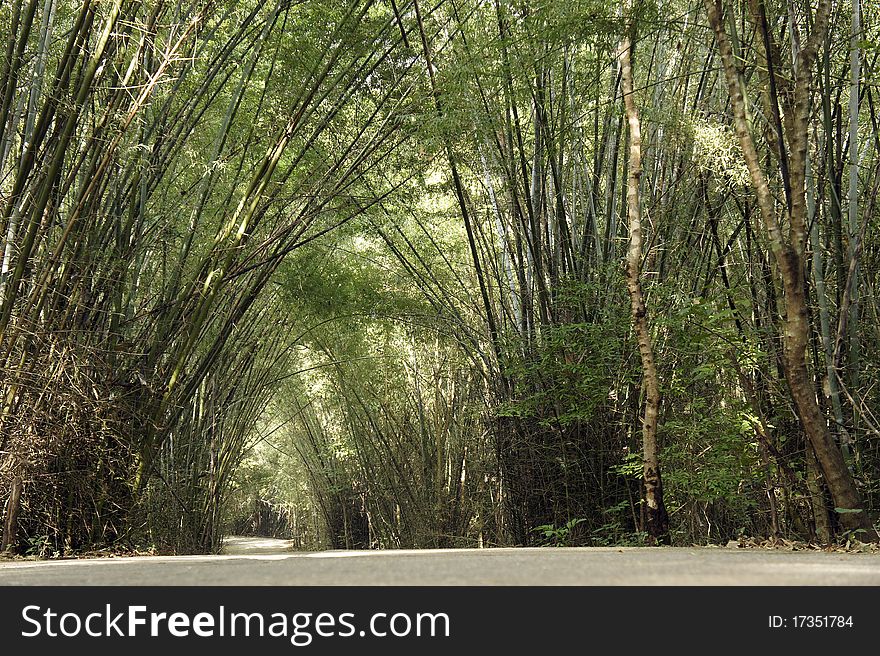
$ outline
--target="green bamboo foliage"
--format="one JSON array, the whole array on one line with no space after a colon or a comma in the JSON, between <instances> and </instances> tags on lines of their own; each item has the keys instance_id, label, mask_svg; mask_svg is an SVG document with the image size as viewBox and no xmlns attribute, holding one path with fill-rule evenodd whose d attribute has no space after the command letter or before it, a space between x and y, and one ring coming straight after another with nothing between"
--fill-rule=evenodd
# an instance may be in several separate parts
<instances>
[{"instance_id":1,"label":"green bamboo foliage","mask_svg":"<svg viewBox=\"0 0 880 656\"><path fill-rule=\"evenodd\" d=\"M246 489L237 475L243 457L275 430L296 482L285 515L303 543L347 547L643 543L646 523L639 439L645 395L624 278L631 141L616 50L626 30L620 5L596 0L394 2L9 0L0 5L0 490L4 546L50 556L114 544L192 553L219 549L230 490ZM870 3L832 0L812 6L756 0L634 2L639 39L631 55L641 127L640 205L643 233L640 269L662 399L657 435L672 542L725 541L741 533L826 541L862 530L830 500L849 476L868 520L876 519L880 423L876 229L880 183L876 8ZM833 471L818 441L839 448L844 466ZM254 507L280 507L278 500L261 498Z\"/></svg>"},{"instance_id":2,"label":"green bamboo foliage","mask_svg":"<svg viewBox=\"0 0 880 656\"><path fill-rule=\"evenodd\" d=\"M39 538L47 551L62 552L121 539L145 539L181 551L218 549L220 512L225 487L244 450L246 439L272 392L266 384L288 352L285 323L266 287L283 258L313 237L349 220L376 201L360 189L361 172L383 160L399 140L396 114L406 102L405 69L390 56L399 37L390 20L366 2L340 3L315 23L316 8L283 1L270 3L62 2L11 3L2 94L3 272L0 317L3 377L0 478L4 498L14 477L25 479L21 503L18 542ZM392 72L395 80L378 90L368 80ZM50 490L66 490L66 498L49 498ZM176 509L158 518L155 508ZM298 41L285 37L295 27Z\"/></svg>"},{"instance_id":3,"label":"green bamboo foliage","mask_svg":"<svg viewBox=\"0 0 880 656\"><path fill-rule=\"evenodd\" d=\"M454 285L436 273L443 246L413 237L431 227L421 220L409 235L394 227L379 234L431 304L449 318L459 340L475 353L491 394L487 421L502 485L497 500L505 505L504 539L517 545L540 541L536 526L561 527L576 519L572 540L587 543L628 532L636 541L644 524L636 462L641 390L621 292L628 141L614 49L624 29L616 8L594 3L474 3L449 1L428 19L414 8L402 18L420 34L412 49L421 56L429 126L424 135L436 156L425 175L439 174L466 234L468 266L456 269ZM659 437L673 469L670 480L676 536L719 538L740 531L824 540L847 526L829 524L825 488L788 395L782 343L786 293L776 282L773 258L749 184L749 175L730 122L726 85L713 65L718 48L701 27L706 12L700 3L639 3L642 38L634 55L644 78L634 92L643 115L644 158L640 186L646 228L643 264L647 302L659 310L654 334L666 408ZM864 414L864 397L845 398L837 371L850 353L848 271L859 269L855 232L847 232L845 216L857 203L861 182L847 200L842 180L855 181L846 144L856 111L826 72L809 123L819 146L810 156L826 151L837 172L815 160L809 176L811 229L816 232L809 286L816 292L810 357L825 419L845 441ZM778 61L776 74L750 64L742 68L742 84L755 92L749 121L757 132L776 196L786 202L789 159L779 142L786 87ZM788 58L805 21L749 3L726 15L736 56ZM838 42L854 52L843 14L825 47L829 57ZM768 33L782 34L782 43L764 43Z\"/></svg>"}]
</instances>

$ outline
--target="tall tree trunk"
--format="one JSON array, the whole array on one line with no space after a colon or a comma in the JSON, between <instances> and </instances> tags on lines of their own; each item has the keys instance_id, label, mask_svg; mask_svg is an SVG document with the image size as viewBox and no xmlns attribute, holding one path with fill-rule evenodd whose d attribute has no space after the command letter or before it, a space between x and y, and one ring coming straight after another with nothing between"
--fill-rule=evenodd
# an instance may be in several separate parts
<instances>
[{"instance_id":1,"label":"tall tree trunk","mask_svg":"<svg viewBox=\"0 0 880 656\"><path fill-rule=\"evenodd\" d=\"M854 393L859 388L860 342L858 327L860 314L859 291L859 259L860 255L859 240L858 201L859 169L859 142L858 127L860 107L860 41L863 37L860 18L860 0L852 0L851 46L850 61L849 135L848 156L849 171L848 206L848 240L849 272L847 289L843 291L849 298L848 316L846 318L848 328L846 338L848 342L847 365L847 384ZM858 431L860 409L857 403L852 405L854 431Z\"/></svg>"},{"instance_id":2,"label":"tall tree trunk","mask_svg":"<svg viewBox=\"0 0 880 656\"><path fill-rule=\"evenodd\" d=\"M629 156L627 186L627 198L629 229L629 243L626 259L626 280L631 302L633 326L638 342L642 364L645 392L645 411L642 430L643 444L643 470L645 501L645 527L651 543L669 544L668 515L665 508L658 453L657 432L660 404L659 378L655 363L645 301L641 284L642 234L640 205L641 151L641 127L638 109L633 96L633 80L631 54L632 46L631 39L628 35L622 42L619 55L621 64L623 97L629 128Z\"/></svg>"},{"instance_id":3,"label":"tall tree trunk","mask_svg":"<svg viewBox=\"0 0 880 656\"><path fill-rule=\"evenodd\" d=\"M806 44L797 54L793 72L795 80L791 117L786 123L790 160L788 186L792 193L787 215L788 230L786 235L778 219L775 200L749 128L744 90L730 41L724 28L722 0L704 0L709 20L716 37L728 87L735 127L768 236L770 247L776 261L784 292L785 317L782 325L785 375L805 433L812 446L830 492L842 526L850 530L860 530L862 539L876 541L878 537L866 513L853 478L818 406L814 384L805 358L810 328L804 287L806 231L806 162L808 147L808 126L812 68L819 44L824 39L831 8L830 0L821 0L815 15L812 32Z\"/></svg>"}]
</instances>

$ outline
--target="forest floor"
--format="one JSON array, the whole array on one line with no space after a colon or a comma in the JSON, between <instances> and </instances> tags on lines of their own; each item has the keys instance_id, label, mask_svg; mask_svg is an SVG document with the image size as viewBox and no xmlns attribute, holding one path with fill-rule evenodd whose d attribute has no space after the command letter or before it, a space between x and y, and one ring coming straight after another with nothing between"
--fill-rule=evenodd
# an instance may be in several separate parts
<instances>
[{"instance_id":1,"label":"forest floor","mask_svg":"<svg viewBox=\"0 0 880 656\"><path fill-rule=\"evenodd\" d=\"M55 561L12 561L0 563L0 585L665 585L880 585L880 554L810 550L700 547L648 548L622 547L582 548L514 548L459 550L416 550L291 552L287 541L262 538L233 538L227 539L223 556L165 556Z\"/></svg>"}]
</instances>

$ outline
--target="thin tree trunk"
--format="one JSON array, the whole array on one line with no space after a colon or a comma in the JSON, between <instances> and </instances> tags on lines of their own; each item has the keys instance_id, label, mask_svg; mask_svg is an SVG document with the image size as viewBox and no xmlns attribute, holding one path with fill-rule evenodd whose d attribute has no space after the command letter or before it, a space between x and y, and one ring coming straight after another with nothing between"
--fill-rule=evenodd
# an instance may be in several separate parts
<instances>
[{"instance_id":1,"label":"thin tree trunk","mask_svg":"<svg viewBox=\"0 0 880 656\"><path fill-rule=\"evenodd\" d=\"M6 517L0 542L0 553L9 549L14 550L16 545L17 522L22 488L22 477L16 476L13 481L6 509Z\"/></svg>"},{"instance_id":2,"label":"thin tree trunk","mask_svg":"<svg viewBox=\"0 0 880 656\"><path fill-rule=\"evenodd\" d=\"M860 0L852 0L852 21L850 69L851 76L849 106L849 135L848 158L849 171L848 208L848 248L851 276L848 280L848 288L843 292L849 294L848 329L847 384L851 390L856 391L859 386L859 362L860 358L859 321L860 312L859 295L859 236L858 203L859 165L859 142L858 129L859 113L860 51L859 42L862 37L860 15ZM853 430L858 431L860 409L857 404L852 406L853 418Z\"/></svg>"},{"instance_id":3,"label":"thin tree trunk","mask_svg":"<svg viewBox=\"0 0 880 656\"><path fill-rule=\"evenodd\" d=\"M653 348L647 317L647 311L640 279L643 237L641 223L640 197L641 159L641 127L638 109L633 96L633 80L631 55L632 45L629 35L621 43L620 52L623 97L629 128L629 154L627 186L627 201L630 239L626 259L626 279L631 302L633 324L639 347L642 364L645 392L645 410L642 430L643 448L643 470L645 501L645 527L652 544L669 544L668 516L665 508L658 453L657 434L660 404L659 378L654 359Z\"/></svg>"},{"instance_id":4,"label":"thin tree trunk","mask_svg":"<svg viewBox=\"0 0 880 656\"><path fill-rule=\"evenodd\" d=\"M829 303L825 281L825 270L818 224L816 220L814 183L808 158L807 163L807 179L808 183L807 194L808 218L811 228L812 267L820 320L820 335L826 370L827 393L830 397L836 430L843 454L846 461L850 461L849 450L850 436L844 425L839 383L834 365L834 344L831 336Z\"/></svg>"}]
</instances>

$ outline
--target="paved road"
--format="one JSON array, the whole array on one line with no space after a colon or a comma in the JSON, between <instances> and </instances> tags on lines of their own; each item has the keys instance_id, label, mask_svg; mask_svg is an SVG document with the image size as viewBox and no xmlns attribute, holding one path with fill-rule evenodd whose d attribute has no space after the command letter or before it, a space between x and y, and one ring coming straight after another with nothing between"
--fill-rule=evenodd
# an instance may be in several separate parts
<instances>
[{"instance_id":1,"label":"paved road","mask_svg":"<svg viewBox=\"0 0 880 656\"><path fill-rule=\"evenodd\" d=\"M702 548L543 548L464 550L335 551L308 553L292 553L286 541L244 538L228 539L223 556L141 557L43 562L0 562L0 585L869 585L880 586L880 554L854 554Z\"/></svg>"}]
</instances>

